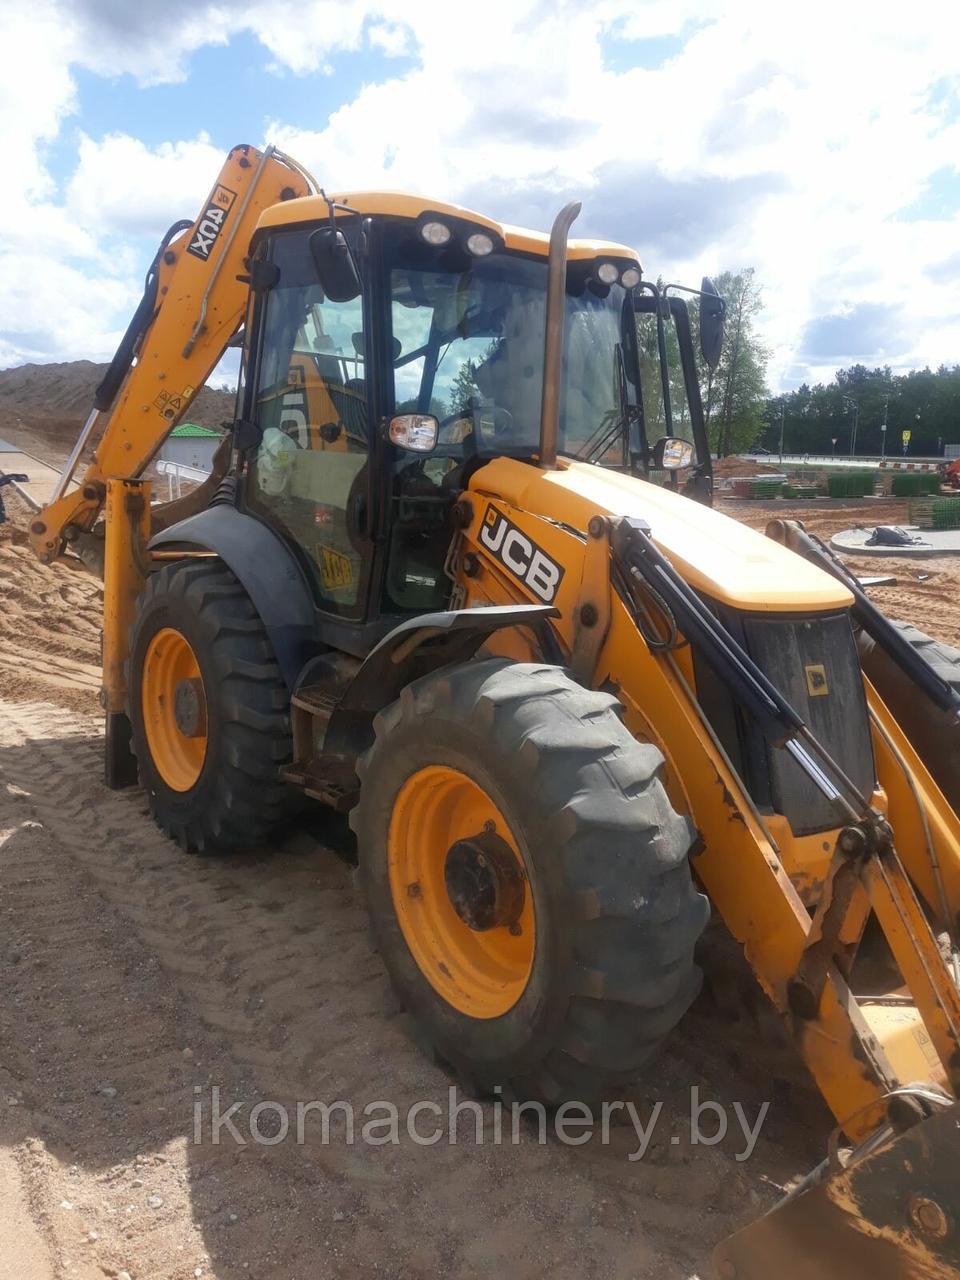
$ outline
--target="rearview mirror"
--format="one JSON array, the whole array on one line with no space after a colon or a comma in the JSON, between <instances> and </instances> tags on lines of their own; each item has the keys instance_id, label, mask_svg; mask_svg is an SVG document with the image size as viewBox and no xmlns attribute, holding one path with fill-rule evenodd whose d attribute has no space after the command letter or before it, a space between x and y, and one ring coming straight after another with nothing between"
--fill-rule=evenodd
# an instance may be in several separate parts
<instances>
[{"instance_id":1,"label":"rearview mirror","mask_svg":"<svg viewBox=\"0 0 960 1280\"><path fill-rule=\"evenodd\" d=\"M319 282L326 297L336 303L348 302L358 297L361 291L361 282L351 253L343 234L334 227L324 226L314 231L309 238L309 247Z\"/></svg>"},{"instance_id":2,"label":"rearview mirror","mask_svg":"<svg viewBox=\"0 0 960 1280\"><path fill-rule=\"evenodd\" d=\"M429 453L435 448L438 440L439 424L437 418L432 415L407 414L393 417L389 423L388 436L391 442L401 448L420 453Z\"/></svg>"},{"instance_id":3,"label":"rearview mirror","mask_svg":"<svg viewBox=\"0 0 960 1280\"><path fill-rule=\"evenodd\" d=\"M715 370L719 363L723 345L725 313L725 302L719 295L713 283L707 276L702 281L699 314L700 345L702 358L711 371Z\"/></svg>"},{"instance_id":4,"label":"rearview mirror","mask_svg":"<svg viewBox=\"0 0 960 1280\"><path fill-rule=\"evenodd\" d=\"M662 437L655 444L653 454L653 468L671 471L691 466L693 462L693 447L691 443L681 438L671 437Z\"/></svg>"}]
</instances>

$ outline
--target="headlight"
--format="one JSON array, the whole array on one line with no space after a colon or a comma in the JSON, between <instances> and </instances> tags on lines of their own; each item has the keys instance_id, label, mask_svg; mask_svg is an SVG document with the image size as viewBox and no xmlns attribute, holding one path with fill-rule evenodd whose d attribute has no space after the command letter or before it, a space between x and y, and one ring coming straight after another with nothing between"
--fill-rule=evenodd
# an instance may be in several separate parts
<instances>
[{"instance_id":1,"label":"headlight","mask_svg":"<svg viewBox=\"0 0 960 1280\"><path fill-rule=\"evenodd\" d=\"M439 429L438 419L432 415L404 414L392 418L389 423L388 434L390 441L397 446L414 452L429 453L436 447Z\"/></svg>"},{"instance_id":2,"label":"headlight","mask_svg":"<svg viewBox=\"0 0 960 1280\"><path fill-rule=\"evenodd\" d=\"M622 285L626 288L631 289L637 286L641 280L641 273L639 269L635 267L628 267L622 273L620 278Z\"/></svg>"},{"instance_id":3,"label":"headlight","mask_svg":"<svg viewBox=\"0 0 960 1280\"><path fill-rule=\"evenodd\" d=\"M422 224L420 232L421 236L429 245L440 246L447 244L451 237L450 228L444 223L437 221L429 221Z\"/></svg>"},{"instance_id":4,"label":"headlight","mask_svg":"<svg viewBox=\"0 0 960 1280\"><path fill-rule=\"evenodd\" d=\"M489 255L494 250L494 242L490 236L481 232L477 232L470 235L467 239L466 244L469 251L474 256L481 257Z\"/></svg>"},{"instance_id":5,"label":"headlight","mask_svg":"<svg viewBox=\"0 0 960 1280\"><path fill-rule=\"evenodd\" d=\"M619 272L617 266L611 262L601 262L597 269L597 277L603 284L610 285L616 283L619 277Z\"/></svg>"}]
</instances>

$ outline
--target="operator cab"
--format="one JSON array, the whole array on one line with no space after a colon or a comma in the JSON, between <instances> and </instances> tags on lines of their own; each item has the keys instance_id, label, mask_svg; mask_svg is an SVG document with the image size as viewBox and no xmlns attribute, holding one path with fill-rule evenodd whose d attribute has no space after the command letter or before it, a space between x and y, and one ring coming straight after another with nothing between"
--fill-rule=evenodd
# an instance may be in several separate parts
<instances>
[{"instance_id":1,"label":"operator cab","mask_svg":"<svg viewBox=\"0 0 960 1280\"><path fill-rule=\"evenodd\" d=\"M262 215L252 251L253 286L244 359L242 507L266 521L294 545L322 614L360 625L443 607L451 590L444 569L451 540L450 510L473 472L493 457L508 456L535 462L538 458L548 269L548 237L499 224L459 208L401 195L375 194L304 198L274 206ZM643 281L636 253L622 245L580 239L568 243L558 453L674 485L709 501L710 465L686 303ZM668 437L676 458L663 460Z\"/></svg>"}]
</instances>

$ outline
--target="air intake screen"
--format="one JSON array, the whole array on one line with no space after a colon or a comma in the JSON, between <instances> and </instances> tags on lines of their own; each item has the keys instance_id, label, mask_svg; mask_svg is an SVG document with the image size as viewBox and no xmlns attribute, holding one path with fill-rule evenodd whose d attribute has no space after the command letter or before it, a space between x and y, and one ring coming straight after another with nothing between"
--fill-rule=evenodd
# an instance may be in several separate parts
<instances>
[{"instance_id":1,"label":"air intake screen","mask_svg":"<svg viewBox=\"0 0 960 1280\"><path fill-rule=\"evenodd\" d=\"M756 663L799 713L822 744L862 792L869 796L875 785L875 766L859 658L847 613L796 618L744 616L742 620L746 646ZM786 752L770 748L768 755L770 797L774 810L784 814L796 835L808 834L838 826L841 821L835 808L825 799Z\"/></svg>"}]
</instances>

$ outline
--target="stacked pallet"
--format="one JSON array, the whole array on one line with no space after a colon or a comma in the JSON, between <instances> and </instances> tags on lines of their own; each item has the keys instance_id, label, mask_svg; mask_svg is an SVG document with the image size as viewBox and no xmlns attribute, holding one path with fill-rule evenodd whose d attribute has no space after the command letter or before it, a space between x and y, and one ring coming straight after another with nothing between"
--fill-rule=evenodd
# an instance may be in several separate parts
<instances>
[{"instance_id":1,"label":"stacked pallet","mask_svg":"<svg viewBox=\"0 0 960 1280\"><path fill-rule=\"evenodd\" d=\"M822 495L822 489L817 484L806 484L798 483L796 484L788 484L783 486L782 495L785 499L806 500L816 499Z\"/></svg>"},{"instance_id":2,"label":"stacked pallet","mask_svg":"<svg viewBox=\"0 0 960 1280\"><path fill-rule=\"evenodd\" d=\"M960 495L956 496L919 498L909 502L909 523L921 529L934 530L951 530L960 529Z\"/></svg>"},{"instance_id":3,"label":"stacked pallet","mask_svg":"<svg viewBox=\"0 0 960 1280\"><path fill-rule=\"evenodd\" d=\"M866 471L849 471L829 475L827 480L829 497L834 498L861 498L873 493L875 485L874 473Z\"/></svg>"},{"instance_id":4,"label":"stacked pallet","mask_svg":"<svg viewBox=\"0 0 960 1280\"><path fill-rule=\"evenodd\" d=\"M940 486L940 480L937 473L905 472L892 475L891 480L891 492L894 497L913 497L936 494Z\"/></svg>"}]
</instances>

